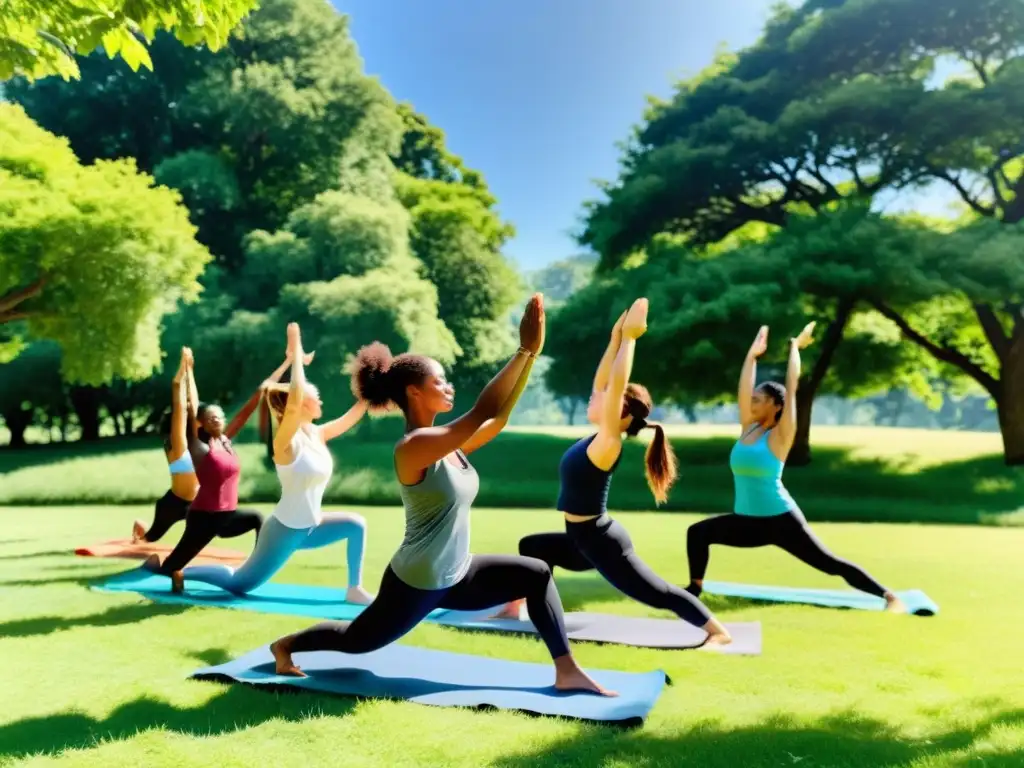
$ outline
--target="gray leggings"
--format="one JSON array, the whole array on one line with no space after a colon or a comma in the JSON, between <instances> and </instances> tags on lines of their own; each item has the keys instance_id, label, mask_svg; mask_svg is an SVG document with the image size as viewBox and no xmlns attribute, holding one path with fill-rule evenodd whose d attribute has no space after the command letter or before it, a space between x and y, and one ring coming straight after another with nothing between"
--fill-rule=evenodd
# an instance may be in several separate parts
<instances>
[{"instance_id":1,"label":"gray leggings","mask_svg":"<svg viewBox=\"0 0 1024 768\"><path fill-rule=\"evenodd\" d=\"M284 565L293 552L300 549L314 549L327 546L342 540L347 540L348 586L353 587L361 585L366 526L364 518L352 513L325 513L320 524L314 527L298 529L287 527L272 516L265 522L253 553L237 570L225 565L193 566L186 568L183 573L185 579L211 584L236 594L244 594L269 581Z\"/></svg>"}]
</instances>

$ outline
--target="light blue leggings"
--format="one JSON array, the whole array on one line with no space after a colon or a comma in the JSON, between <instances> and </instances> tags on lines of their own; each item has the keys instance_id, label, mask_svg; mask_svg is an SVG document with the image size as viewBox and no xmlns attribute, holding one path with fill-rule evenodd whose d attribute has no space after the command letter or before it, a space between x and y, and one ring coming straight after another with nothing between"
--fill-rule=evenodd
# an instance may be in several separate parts
<instances>
[{"instance_id":1,"label":"light blue leggings","mask_svg":"<svg viewBox=\"0 0 1024 768\"><path fill-rule=\"evenodd\" d=\"M244 594L269 581L284 565L293 552L300 549L314 549L327 546L347 539L348 586L353 587L361 585L366 523L363 517L350 513L325 513L321 523L315 527L299 529L291 528L279 522L274 516L270 516L264 524L254 550L250 556L237 570L225 565L191 566L185 569L183 575L185 579L211 584L236 594Z\"/></svg>"}]
</instances>

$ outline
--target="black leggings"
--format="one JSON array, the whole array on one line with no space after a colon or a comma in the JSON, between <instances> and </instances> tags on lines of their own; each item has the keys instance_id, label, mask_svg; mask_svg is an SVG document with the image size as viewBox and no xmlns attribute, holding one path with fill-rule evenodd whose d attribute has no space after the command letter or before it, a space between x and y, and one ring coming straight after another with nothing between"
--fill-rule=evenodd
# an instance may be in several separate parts
<instances>
[{"instance_id":1,"label":"black leggings","mask_svg":"<svg viewBox=\"0 0 1024 768\"><path fill-rule=\"evenodd\" d=\"M525 597L530 617L554 660L567 654L569 650L561 602L548 567L538 560L504 555L473 555L470 567L463 579L449 589L423 590L409 586L394 573L390 566L385 570L377 597L354 621L325 621L295 635L291 648L293 652L328 650L352 654L368 653L394 642L409 632L436 608L471 611L488 609Z\"/></svg>"},{"instance_id":2,"label":"black leggings","mask_svg":"<svg viewBox=\"0 0 1024 768\"><path fill-rule=\"evenodd\" d=\"M519 550L522 555L537 558L547 563L552 570L557 566L572 571L581 572L595 569L614 587L633 599L652 607L671 611L680 618L698 627L704 627L712 618L710 612L699 600L684 590L663 580L635 554L631 539L623 526L605 514L585 522L565 522L566 533L550 533L530 535L520 541Z\"/></svg>"},{"instance_id":3,"label":"black leggings","mask_svg":"<svg viewBox=\"0 0 1024 768\"><path fill-rule=\"evenodd\" d=\"M257 511L240 509L228 512L214 512L189 510L186 517L185 528L181 539L161 565L158 572L168 575L183 568L194 558L216 537L229 538L240 536L253 530L258 538L263 522L262 515Z\"/></svg>"},{"instance_id":4,"label":"black leggings","mask_svg":"<svg viewBox=\"0 0 1024 768\"><path fill-rule=\"evenodd\" d=\"M156 502L153 521L142 539L147 542L155 542L160 540L174 524L185 520L188 512L190 502L179 497L170 490Z\"/></svg>"},{"instance_id":5,"label":"black leggings","mask_svg":"<svg viewBox=\"0 0 1024 768\"><path fill-rule=\"evenodd\" d=\"M687 548L692 588L696 588L693 582L703 580L708 565L710 545L715 544L741 548L752 548L775 545L813 568L830 575L840 576L853 588L878 596L884 596L886 589L859 566L837 557L829 551L810 529L801 513L789 512L784 514L767 517L744 516L730 513L709 518L690 526L687 532Z\"/></svg>"}]
</instances>

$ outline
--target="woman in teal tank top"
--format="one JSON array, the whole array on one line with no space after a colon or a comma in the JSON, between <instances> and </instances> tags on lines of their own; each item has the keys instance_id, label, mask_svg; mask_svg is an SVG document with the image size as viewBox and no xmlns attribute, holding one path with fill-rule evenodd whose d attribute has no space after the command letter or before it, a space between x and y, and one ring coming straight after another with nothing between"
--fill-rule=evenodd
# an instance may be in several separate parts
<instances>
[{"instance_id":1,"label":"woman in teal tank top","mask_svg":"<svg viewBox=\"0 0 1024 768\"><path fill-rule=\"evenodd\" d=\"M858 566L831 553L810 529L800 509L781 481L784 465L796 434L796 392L801 366L799 350L811 344L814 322L806 326L798 337L791 340L785 387L775 382L765 382L755 389L756 359L766 351L768 326L761 327L748 353L740 377L738 399L742 431L730 454L730 468L734 477L735 500L733 513L709 518L691 526L686 534L690 574L689 592L700 596L712 544L746 548L774 545L788 552L812 567L827 574L841 577L853 588L884 598L890 611L899 612L905 610L898 598Z\"/></svg>"}]
</instances>

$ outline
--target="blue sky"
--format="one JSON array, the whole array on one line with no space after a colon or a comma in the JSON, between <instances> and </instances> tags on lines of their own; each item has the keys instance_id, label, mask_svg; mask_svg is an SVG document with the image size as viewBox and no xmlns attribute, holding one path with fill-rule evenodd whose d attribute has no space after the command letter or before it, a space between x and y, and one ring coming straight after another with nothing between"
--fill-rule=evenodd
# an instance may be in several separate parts
<instances>
[{"instance_id":1,"label":"blue sky","mask_svg":"<svg viewBox=\"0 0 1024 768\"><path fill-rule=\"evenodd\" d=\"M677 0L331 0L338 9L351 17L351 29L370 74L376 75L397 99L409 101L446 132L450 149L484 174L498 199L502 215L518 228L505 253L526 269L534 269L579 251L569 234L577 226L583 200L596 196L595 178L615 178L618 152L615 146L641 118L647 95L668 96L674 82L698 72L710 63L719 44L741 48L757 40L773 0L717 0L713 3Z\"/></svg>"}]
</instances>

